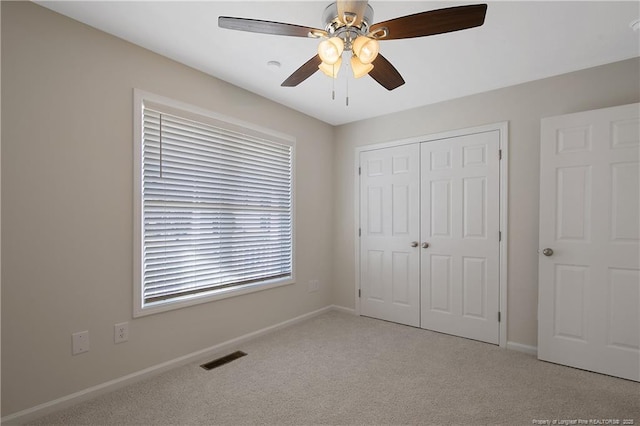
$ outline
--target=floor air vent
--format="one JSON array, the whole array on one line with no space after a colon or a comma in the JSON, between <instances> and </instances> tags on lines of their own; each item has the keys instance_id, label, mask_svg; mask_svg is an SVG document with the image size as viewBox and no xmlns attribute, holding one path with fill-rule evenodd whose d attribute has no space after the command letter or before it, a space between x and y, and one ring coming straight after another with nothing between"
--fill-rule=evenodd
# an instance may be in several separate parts
<instances>
[{"instance_id":1,"label":"floor air vent","mask_svg":"<svg viewBox=\"0 0 640 426\"><path fill-rule=\"evenodd\" d=\"M230 354L201 365L202 368L206 370L210 370L218 367L228 363L242 357L248 355L241 351L237 351Z\"/></svg>"}]
</instances>

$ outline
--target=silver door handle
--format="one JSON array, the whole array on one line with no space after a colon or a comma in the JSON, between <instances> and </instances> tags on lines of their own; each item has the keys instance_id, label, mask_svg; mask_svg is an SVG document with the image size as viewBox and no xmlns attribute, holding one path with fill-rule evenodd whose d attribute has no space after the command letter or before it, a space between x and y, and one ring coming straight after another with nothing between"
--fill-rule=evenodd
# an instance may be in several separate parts
<instances>
[{"instance_id":1,"label":"silver door handle","mask_svg":"<svg viewBox=\"0 0 640 426\"><path fill-rule=\"evenodd\" d=\"M552 256L554 252L551 248L546 248L542 250L542 254L546 256Z\"/></svg>"},{"instance_id":2,"label":"silver door handle","mask_svg":"<svg viewBox=\"0 0 640 426\"><path fill-rule=\"evenodd\" d=\"M419 243L420 242L414 241L411 243L411 247L418 247Z\"/></svg>"},{"instance_id":3,"label":"silver door handle","mask_svg":"<svg viewBox=\"0 0 640 426\"><path fill-rule=\"evenodd\" d=\"M427 248L429 247L429 243L425 242L423 243L422 244L422 248L426 249Z\"/></svg>"}]
</instances>

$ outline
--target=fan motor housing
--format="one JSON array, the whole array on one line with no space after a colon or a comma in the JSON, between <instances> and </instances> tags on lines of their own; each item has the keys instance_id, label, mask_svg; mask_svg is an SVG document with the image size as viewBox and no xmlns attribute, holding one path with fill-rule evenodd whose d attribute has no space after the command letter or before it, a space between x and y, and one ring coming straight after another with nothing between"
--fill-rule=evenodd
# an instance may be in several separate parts
<instances>
[{"instance_id":1,"label":"fan motor housing","mask_svg":"<svg viewBox=\"0 0 640 426\"><path fill-rule=\"evenodd\" d=\"M351 26L345 24L343 19L338 14L338 3L331 3L324 11L322 15L322 21L324 24L324 28L328 33L341 38L346 42L349 42L359 35L365 35L369 30L369 26L373 21L373 8L368 3L362 18L362 23L358 26L353 25Z\"/></svg>"}]
</instances>

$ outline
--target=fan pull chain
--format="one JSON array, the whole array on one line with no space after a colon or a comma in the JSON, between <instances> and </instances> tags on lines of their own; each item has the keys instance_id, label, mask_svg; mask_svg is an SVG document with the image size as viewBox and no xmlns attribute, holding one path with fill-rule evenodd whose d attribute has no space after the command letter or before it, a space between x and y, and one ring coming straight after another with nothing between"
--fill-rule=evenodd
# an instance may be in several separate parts
<instances>
[{"instance_id":1,"label":"fan pull chain","mask_svg":"<svg viewBox=\"0 0 640 426\"><path fill-rule=\"evenodd\" d=\"M332 84L332 100L335 100L335 64L333 64L332 67L333 77L331 78Z\"/></svg>"},{"instance_id":2,"label":"fan pull chain","mask_svg":"<svg viewBox=\"0 0 640 426\"><path fill-rule=\"evenodd\" d=\"M346 105L348 108L349 104L349 73L347 73L346 80Z\"/></svg>"}]
</instances>

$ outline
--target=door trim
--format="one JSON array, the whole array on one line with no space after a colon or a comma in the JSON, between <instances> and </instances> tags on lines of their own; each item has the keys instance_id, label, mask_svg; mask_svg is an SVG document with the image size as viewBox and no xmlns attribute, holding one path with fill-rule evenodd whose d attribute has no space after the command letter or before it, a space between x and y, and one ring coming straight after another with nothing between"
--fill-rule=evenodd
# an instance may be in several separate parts
<instances>
[{"instance_id":1,"label":"door trim","mask_svg":"<svg viewBox=\"0 0 640 426\"><path fill-rule=\"evenodd\" d=\"M360 178L359 173L361 152L424 142L430 142L443 139L493 131L499 131L499 148L501 152L501 160L499 166L499 203L501 239L499 243L499 307L501 315L501 320L499 324L499 347L507 348L507 329L508 313L507 308L508 266L508 164L509 155L508 146L508 121L474 127L454 130L438 133L355 147L354 152L354 216L355 278L355 313L361 316L359 295L360 285L360 246L359 242L360 216Z\"/></svg>"}]
</instances>

